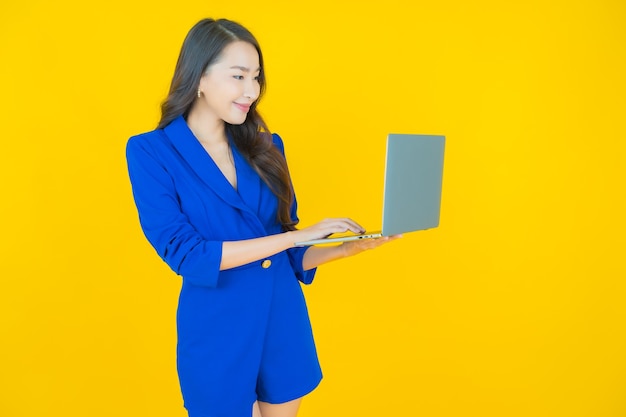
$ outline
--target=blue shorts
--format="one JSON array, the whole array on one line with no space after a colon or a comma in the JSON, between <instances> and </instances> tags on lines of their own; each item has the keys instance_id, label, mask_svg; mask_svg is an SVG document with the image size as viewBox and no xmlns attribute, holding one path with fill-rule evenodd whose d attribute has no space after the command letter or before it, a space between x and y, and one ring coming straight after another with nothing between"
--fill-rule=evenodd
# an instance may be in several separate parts
<instances>
[{"instance_id":1,"label":"blue shorts","mask_svg":"<svg viewBox=\"0 0 626 417\"><path fill-rule=\"evenodd\" d=\"M294 276L288 258L274 256L272 267L267 270L260 269L254 279L237 271L222 271L219 288L206 288L183 283L178 312L178 371L185 405L191 417L251 417L253 403L258 400L270 403L284 403L301 397L309 393L320 383L322 376L302 288ZM277 274L280 270L290 272Z\"/></svg>"}]
</instances>

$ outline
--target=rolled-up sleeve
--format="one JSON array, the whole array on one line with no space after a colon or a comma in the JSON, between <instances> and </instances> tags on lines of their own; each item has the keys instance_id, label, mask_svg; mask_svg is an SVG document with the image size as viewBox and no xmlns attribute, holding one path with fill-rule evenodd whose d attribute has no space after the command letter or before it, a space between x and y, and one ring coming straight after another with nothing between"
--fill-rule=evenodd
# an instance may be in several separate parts
<instances>
[{"instance_id":1,"label":"rolled-up sleeve","mask_svg":"<svg viewBox=\"0 0 626 417\"><path fill-rule=\"evenodd\" d=\"M127 142L126 155L131 186L142 229L146 237L158 254L174 272L182 276L191 283L202 286L215 287L218 281L222 252L222 242L205 240L192 225L181 209L172 176L162 162L156 157L148 141L141 137L133 137Z\"/></svg>"},{"instance_id":2,"label":"rolled-up sleeve","mask_svg":"<svg viewBox=\"0 0 626 417\"><path fill-rule=\"evenodd\" d=\"M316 272L317 268L310 269L305 271L303 268L303 258L306 251L309 247L295 247L287 250L290 261L292 267L298 280L307 285L312 283Z\"/></svg>"}]
</instances>

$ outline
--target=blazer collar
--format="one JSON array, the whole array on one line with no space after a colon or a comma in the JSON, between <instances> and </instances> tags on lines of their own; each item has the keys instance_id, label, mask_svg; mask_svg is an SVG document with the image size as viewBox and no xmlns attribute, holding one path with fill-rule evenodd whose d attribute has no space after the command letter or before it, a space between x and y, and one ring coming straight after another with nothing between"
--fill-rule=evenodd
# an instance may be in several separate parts
<instances>
[{"instance_id":1,"label":"blazer collar","mask_svg":"<svg viewBox=\"0 0 626 417\"><path fill-rule=\"evenodd\" d=\"M180 116L164 128L164 132L176 149L201 179L205 183L214 190L217 195L227 203L242 210L249 211L257 215L260 196L261 181L258 175L232 143L230 137L237 178L237 190L235 190L197 139L189 128L182 115Z\"/></svg>"}]
</instances>

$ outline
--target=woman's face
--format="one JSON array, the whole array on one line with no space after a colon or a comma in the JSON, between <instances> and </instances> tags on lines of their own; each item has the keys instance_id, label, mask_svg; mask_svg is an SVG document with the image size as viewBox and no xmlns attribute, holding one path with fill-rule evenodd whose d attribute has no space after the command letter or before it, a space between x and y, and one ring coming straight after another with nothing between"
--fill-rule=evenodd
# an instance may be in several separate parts
<instances>
[{"instance_id":1,"label":"woman's face","mask_svg":"<svg viewBox=\"0 0 626 417\"><path fill-rule=\"evenodd\" d=\"M220 56L207 70L201 78L199 88L202 93L199 99L201 107L213 117L234 125L242 124L245 120L251 105L258 98L260 91L259 76L261 71L258 54L254 46L246 42L236 41L229 44L222 52Z\"/></svg>"}]
</instances>

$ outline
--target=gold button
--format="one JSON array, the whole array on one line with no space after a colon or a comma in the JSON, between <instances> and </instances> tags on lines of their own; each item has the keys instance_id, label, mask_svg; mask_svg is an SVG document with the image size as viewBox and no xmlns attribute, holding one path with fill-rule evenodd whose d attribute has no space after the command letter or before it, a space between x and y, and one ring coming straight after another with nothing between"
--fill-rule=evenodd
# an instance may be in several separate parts
<instances>
[{"instance_id":1,"label":"gold button","mask_svg":"<svg viewBox=\"0 0 626 417\"><path fill-rule=\"evenodd\" d=\"M272 260L267 259L263 261L261 265L262 265L262 268L266 269L270 267L272 262L270 261Z\"/></svg>"}]
</instances>

